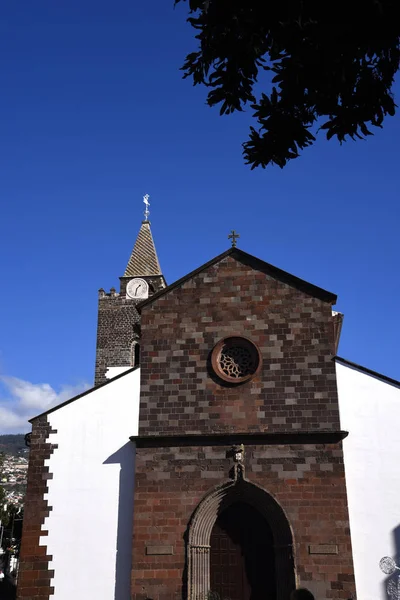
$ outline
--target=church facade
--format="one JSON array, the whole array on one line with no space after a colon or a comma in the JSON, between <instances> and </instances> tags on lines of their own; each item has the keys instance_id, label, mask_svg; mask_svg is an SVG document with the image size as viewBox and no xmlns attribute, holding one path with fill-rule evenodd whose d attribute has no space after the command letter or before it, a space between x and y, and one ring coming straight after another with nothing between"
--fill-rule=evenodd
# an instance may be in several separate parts
<instances>
[{"instance_id":1,"label":"church facade","mask_svg":"<svg viewBox=\"0 0 400 600\"><path fill-rule=\"evenodd\" d=\"M343 316L332 311L336 296L233 247L167 287L157 256L148 220L144 220L118 291L100 289L95 382L95 388L32 419L31 447L18 592L20 600L76 599L117 600L288 600L292 589L306 586L319 600L355 598L356 588L359 599L387 599L389 580L379 569L379 557L396 554L397 474L390 473L377 516L377 488L387 447L377 435L374 454L370 452L372 429L398 423L399 383L336 356ZM383 414L377 398L391 409Z\"/></svg>"}]
</instances>

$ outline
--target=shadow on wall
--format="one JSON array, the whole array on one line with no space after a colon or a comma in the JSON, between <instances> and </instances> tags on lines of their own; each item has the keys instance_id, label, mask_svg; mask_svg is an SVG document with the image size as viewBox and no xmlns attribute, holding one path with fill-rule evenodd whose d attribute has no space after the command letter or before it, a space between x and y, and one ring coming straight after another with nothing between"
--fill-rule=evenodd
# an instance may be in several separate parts
<instances>
[{"instance_id":1,"label":"shadow on wall","mask_svg":"<svg viewBox=\"0 0 400 600\"><path fill-rule=\"evenodd\" d=\"M134 494L135 454L135 446L132 442L128 442L105 460L102 464L120 464L118 515L115 573L115 587L114 600L130 600L130 584L132 561L133 506Z\"/></svg>"},{"instance_id":2,"label":"shadow on wall","mask_svg":"<svg viewBox=\"0 0 400 600\"><path fill-rule=\"evenodd\" d=\"M383 584L384 590L383 597L387 600L400 600L400 569L396 569L393 573L388 575L385 580ZM397 527L393 529L393 533L395 552L393 558L397 566L400 567L400 524Z\"/></svg>"}]
</instances>

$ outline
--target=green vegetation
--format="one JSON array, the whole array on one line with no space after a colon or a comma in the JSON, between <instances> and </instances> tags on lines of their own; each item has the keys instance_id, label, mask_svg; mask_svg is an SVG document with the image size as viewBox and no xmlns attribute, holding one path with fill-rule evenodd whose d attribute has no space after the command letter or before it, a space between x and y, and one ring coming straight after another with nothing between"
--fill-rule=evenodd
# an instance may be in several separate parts
<instances>
[{"instance_id":1,"label":"green vegetation","mask_svg":"<svg viewBox=\"0 0 400 600\"><path fill-rule=\"evenodd\" d=\"M17 456L21 450L26 450L25 441L25 434L5 434L0 436L0 453L3 453L9 455Z\"/></svg>"}]
</instances>

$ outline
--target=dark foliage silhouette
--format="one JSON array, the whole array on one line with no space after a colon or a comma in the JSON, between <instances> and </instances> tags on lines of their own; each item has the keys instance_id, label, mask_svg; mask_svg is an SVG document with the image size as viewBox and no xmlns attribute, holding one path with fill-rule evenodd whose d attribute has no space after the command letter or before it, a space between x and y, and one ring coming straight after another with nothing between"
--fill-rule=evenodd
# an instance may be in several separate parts
<instances>
[{"instance_id":1,"label":"dark foliage silhouette","mask_svg":"<svg viewBox=\"0 0 400 600\"><path fill-rule=\"evenodd\" d=\"M187 55L183 67L184 77L190 77L195 85L202 84L209 89L207 101L210 106L220 105L220 115L241 111L248 104L254 111L255 126L250 128L250 138L243 144L245 161L253 168L273 164L283 167L306 147L314 144L316 131L323 130L328 139L335 137L341 143L349 137L355 139L371 135L371 126L381 127L386 115L394 115L396 106L391 91L400 56L400 22L394 0L342 0L330 5L312 0L287 2L256 0L175 0L175 4L187 1L190 12L188 20L195 31L199 49Z\"/></svg>"}]
</instances>

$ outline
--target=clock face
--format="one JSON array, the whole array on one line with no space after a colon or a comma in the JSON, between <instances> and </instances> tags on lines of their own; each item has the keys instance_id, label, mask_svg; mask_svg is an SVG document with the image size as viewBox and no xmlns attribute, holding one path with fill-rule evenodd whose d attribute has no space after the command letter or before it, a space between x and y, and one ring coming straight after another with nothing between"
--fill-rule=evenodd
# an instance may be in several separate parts
<instances>
[{"instance_id":1,"label":"clock face","mask_svg":"<svg viewBox=\"0 0 400 600\"><path fill-rule=\"evenodd\" d=\"M144 279L136 278L129 281L126 288L126 292L129 297L135 299L144 299L148 297L148 284Z\"/></svg>"}]
</instances>

